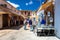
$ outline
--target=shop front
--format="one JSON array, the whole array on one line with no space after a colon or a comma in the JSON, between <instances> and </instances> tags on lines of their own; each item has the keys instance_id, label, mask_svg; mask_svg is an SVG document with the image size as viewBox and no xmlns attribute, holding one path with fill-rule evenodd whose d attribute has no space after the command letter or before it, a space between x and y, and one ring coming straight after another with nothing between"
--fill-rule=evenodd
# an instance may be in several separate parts
<instances>
[{"instance_id":1,"label":"shop front","mask_svg":"<svg viewBox=\"0 0 60 40\"><path fill-rule=\"evenodd\" d=\"M19 26L20 24L20 16L15 14L11 14L10 17L11 15L10 20L10 26L13 26L11 27L15 26Z\"/></svg>"},{"instance_id":2,"label":"shop front","mask_svg":"<svg viewBox=\"0 0 60 40\"><path fill-rule=\"evenodd\" d=\"M51 2L47 2L44 4L42 4L42 5L38 11L37 13L40 25L39 23L38 27L39 26L37 29L37 35L44 36L54 36L55 35L54 22L54 6L52 0Z\"/></svg>"},{"instance_id":3,"label":"shop front","mask_svg":"<svg viewBox=\"0 0 60 40\"><path fill-rule=\"evenodd\" d=\"M9 23L8 22L8 18L9 16L7 12L0 12L0 28L7 28Z\"/></svg>"},{"instance_id":4,"label":"shop front","mask_svg":"<svg viewBox=\"0 0 60 40\"><path fill-rule=\"evenodd\" d=\"M10 12L0 12L0 22L1 20L0 24L0 28L9 28L15 26L20 26L21 24L20 25L21 21L25 20L24 19L21 15L17 15Z\"/></svg>"}]
</instances>

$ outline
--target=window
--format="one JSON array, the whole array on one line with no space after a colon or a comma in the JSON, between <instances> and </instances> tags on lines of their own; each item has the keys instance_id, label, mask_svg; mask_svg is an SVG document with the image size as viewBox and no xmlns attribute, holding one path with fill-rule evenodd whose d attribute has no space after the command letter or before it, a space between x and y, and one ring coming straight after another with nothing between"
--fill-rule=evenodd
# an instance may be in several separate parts
<instances>
[{"instance_id":1,"label":"window","mask_svg":"<svg viewBox=\"0 0 60 40\"><path fill-rule=\"evenodd\" d=\"M5 4L0 4L0 6L2 6L6 8L8 6Z\"/></svg>"},{"instance_id":2,"label":"window","mask_svg":"<svg viewBox=\"0 0 60 40\"><path fill-rule=\"evenodd\" d=\"M25 14L26 16L26 12L25 10Z\"/></svg>"},{"instance_id":3,"label":"window","mask_svg":"<svg viewBox=\"0 0 60 40\"><path fill-rule=\"evenodd\" d=\"M30 16L30 12L28 12L28 16Z\"/></svg>"}]
</instances>

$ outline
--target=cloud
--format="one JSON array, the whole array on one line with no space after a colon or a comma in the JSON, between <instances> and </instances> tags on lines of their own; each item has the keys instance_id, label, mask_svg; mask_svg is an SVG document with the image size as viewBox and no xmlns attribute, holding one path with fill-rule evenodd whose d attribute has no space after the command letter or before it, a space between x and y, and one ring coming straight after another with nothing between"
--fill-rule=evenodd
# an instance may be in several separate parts
<instances>
[{"instance_id":1,"label":"cloud","mask_svg":"<svg viewBox=\"0 0 60 40\"><path fill-rule=\"evenodd\" d=\"M30 1L29 3L30 5L33 4L33 1Z\"/></svg>"},{"instance_id":2,"label":"cloud","mask_svg":"<svg viewBox=\"0 0 60 40\"><path fill-rule=\"evenodd\" d=\"M7 2L16 8L20 6L19 5L11 2L9 1L7 1Z\"/></svg>"},{"instance_id":3,"label":"cloud","mask_svg":"<svg viewBox=\"0 0 60 40\"><path fill-rule=\"evenodd\" d=\"M25 4L27 5L25 6L33 4L33 1L31 1Z\"/></svg>"},{"instance_id":4,"label":"cloud","mask_svg":"<svg viewBox=\"0 0 60 40\"><path fill-rule=\"evenodd\" d=\"M29 5L27 2L26 5Z\"/></svg>"},{"instance_id":5,"label":"cloud","mask_svg":"<svg viewBox=\"0 0 60 40\"><path fill-rule=\"evenodd\" d=\"M21 8L18 10L23 10Z\"/></svg>"}]
</instances>

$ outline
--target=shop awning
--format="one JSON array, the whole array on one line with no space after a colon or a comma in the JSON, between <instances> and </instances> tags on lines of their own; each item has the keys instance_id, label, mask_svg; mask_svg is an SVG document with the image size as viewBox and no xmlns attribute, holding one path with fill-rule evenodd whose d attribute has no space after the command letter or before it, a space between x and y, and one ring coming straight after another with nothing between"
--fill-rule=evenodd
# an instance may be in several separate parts
<instances>
[{"instance_id":1,"label":"shop awning","mask_svg":"<svg viewBox=\"0 0 60 40\"><path fill-rule=\"evenodd\" d=\"M44 10L51 5L52 5L52 2L48 2L44 4L39 8L38 13L40 10Z\"/></svg>"}]
</instances>

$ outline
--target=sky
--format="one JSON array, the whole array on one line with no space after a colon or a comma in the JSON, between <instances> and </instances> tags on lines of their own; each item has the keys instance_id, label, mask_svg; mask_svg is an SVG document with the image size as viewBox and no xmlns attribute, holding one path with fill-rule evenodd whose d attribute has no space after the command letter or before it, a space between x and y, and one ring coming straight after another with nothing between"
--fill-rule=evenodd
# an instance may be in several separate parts
<instances>
[{"instance_id":1,"label":"sky","mask_svg":"<svg viewBox=\"0 0 60 40\"><path fill-rule=\"evenodd\" d=\"M36 10L41 6L42 2L46 1L44 0L7 0L7 2L11 4L13 6L19 10L30 10L35 11Z\"/></svg>"}]
</instances>

